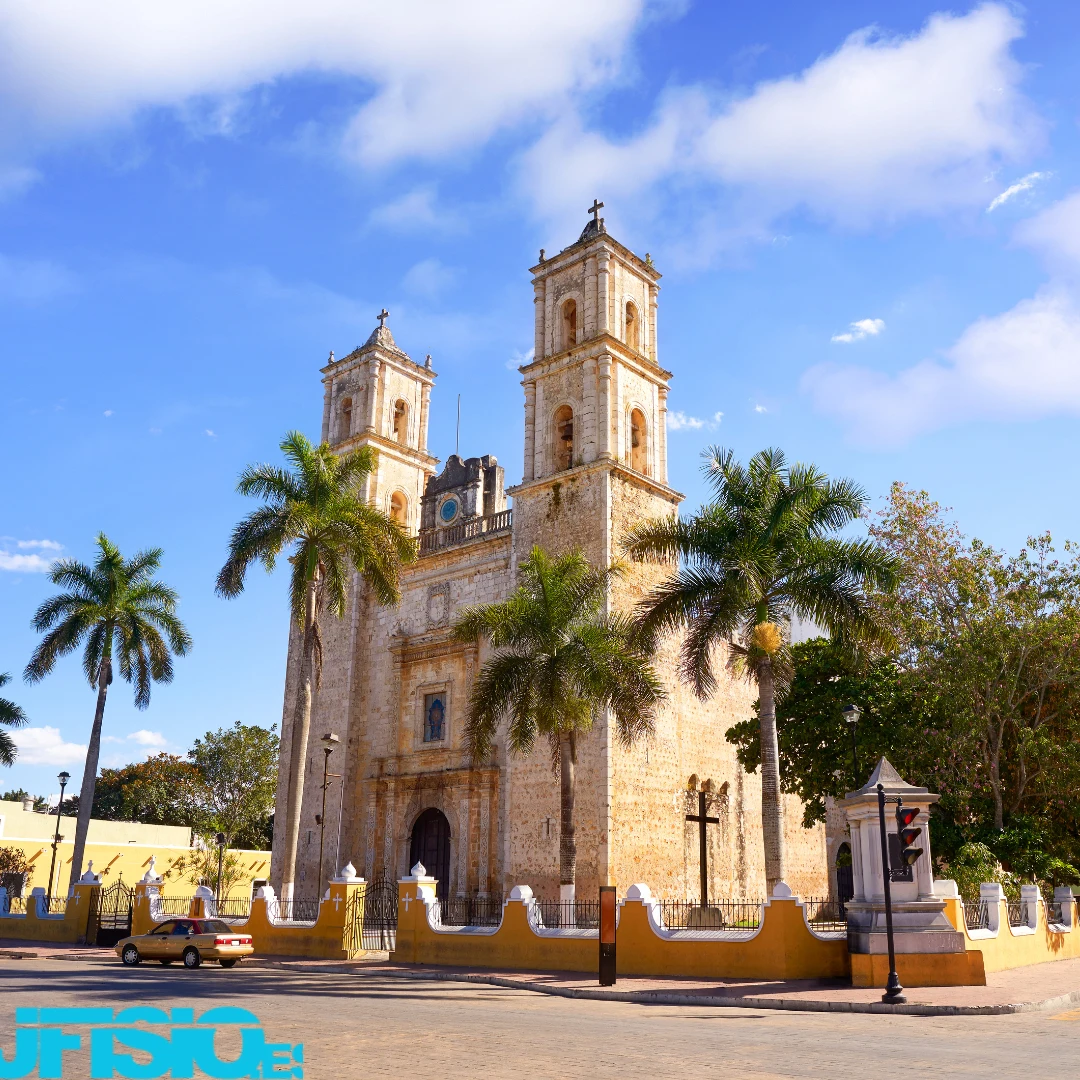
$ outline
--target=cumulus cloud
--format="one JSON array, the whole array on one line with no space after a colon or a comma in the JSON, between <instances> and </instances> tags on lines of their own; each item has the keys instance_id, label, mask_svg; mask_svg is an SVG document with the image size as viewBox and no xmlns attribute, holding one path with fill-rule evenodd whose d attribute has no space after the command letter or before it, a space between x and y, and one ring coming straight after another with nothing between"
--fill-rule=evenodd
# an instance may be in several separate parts
<instances>
[{"instance_id":1,"label":"cumulus cloud","mask_svg":"<svg viewBox=\"0 0 1080 1080\"><path fill-rule=\"evenodd\" d=\"M986 206L988 177L1004 162L1021 158L1041 142L1044 129L1019 90L1022 72L1009 50L1023 30L1018 19L1003 3L987 3L962 16L935 14L918 33L902 36L862 29L803 71L758 85L742 99L718 98L699 87L671 88L662 99L649 126L624 141L610 140L571 115L552 128L524 158L521 180L543 214L559 218L598 190L615 197L638 194L665 178L702 193L703 204L715 203L716 187L740 195L739 216L745 217L751 207L761 220L755 227L764 241L777 234L766 222L800 206L824 219L854 226L911 215Z\"/></svg>"},{"instance_id":2,"label":"cumulus cloud","mask_svg":"<svg viewBox=\"0 0 1080 1080\"><path fill-rule=\"evenodd\" d=\"M357 105L342 137L344 151L366 164L383 163L405 156L433 157L481 142L506 124L552 111L568 96L592 88L616 74L631 32L643 13L646 0L523 0L509 5L483 0L416 0L404 5L365 0L311 0L304 4L267 4L252 0L169 0L149 5L139 0L118 0L103 7L67 0L54 3L7 5L0 28L0 114L11 142L81 133L127 122L149 107L189 108L205 100L200 116L235 115L235 95L294 75L341 76L354 80Z\"/></svg>"},{"instance_id":3,"label":"cumulus cloud","mask_svg":"<svg viewBox=\"0 0 1080 1080\"><path fill-rule=\"evenodd\" d=\"M162 733L150 731L145 729L141 729L128 735L127 739L141 746L153 748L159 748L168 745L167 740Z\"/></svg>"},{"instance_id":4,"label":"cumulus cloud","mask_svg":"<svg viewBox=\"0 0 1080 1080\"><path fill-rule=\"evenodd\" d=\"M715 412L711 419L703 419L687 414L682 411L668 411L667 416L667 426L669 431L714 429L720 425L724 414L720 411Z\"/></svg>"},{"instance_id":5,"label":"cumulus cloud","mask_svg":"<svg viewBox=\"0 0 1080 1080\"><path fill-rule=\"evenodd\" d=\"M62 551L62 546L58 542L46 539L40 540L18 540L8 537L0 537L0 571L31 573L43 573L49 571L53 559L40 555L39 551L56 552Z\"/></svg>"},{"instance_id":6,"label":"cumulus cloud","mask_svg":"<svg viewBox=\"0 0 1080 1080\"><path fill-rule=\"evenodd\" d=\"M510 358L506 361L505 366L508 370L517 370L532 363L535 358L535 346L523 352L514 350Z\"/></svg>"},{"instance_id":7,"label":"cumulus cloud","mask_svg":"<svg viewBox=\"0 0 1080 1080\"><path fill-rule=\"evenodd\" d=\"M848 331L831 336L832 343L851 343L862 340L869 336L877 336L886 328L883 320L879 318L867 318L850 323Z\"/></svg>"},{"instance_id":8,"label":"cumulus cloud","mask_svg":"<svg viewBox=\"0 0 1080 1080\"><path fill-rule=\"evenodd\" d=\"M1076 191L1019 225L1014 236L1019 242L1036 250L1045 257L1053 268L1068 272L1080 268L1080 191Z\"/></svg>"},{"instance_id":9,"label":"cumulus cloud","mask_svg":"<svg viewBox=\"0 0 1080 1080\"><path fill-rule=\"evenodd\" d=\"M10 733L18 748L18 763L24 765L41 765L64 766L84 763L87 746L65 741L58 728L49 726L37 727L29 726L23 728L13 729Z\"/></svg>"},{"instance_id":10,"label":"cumulus cloud","mask_svg":"<svg viewBox=\"0 0 1080 1080\"><path fill-rule=\"evenodd\" d=\"M986 208L986 212L990 213L1016 196L1033 188L1036 182L1049 176L1049 173L1039 172L1032 172L1022 178L1008 187L994 198Z\"/></svg>"},{"instance_id":11,"label":"cumulus cloud","mask_svg":"<svg viewBox=\"0 0 1080 1080\"><path fill-rule=\"evenodd\" d=\"M1004 313L980 319L967 328L941 359L925 359L893 375L858 366L820 365L805 373L802 385L819 410L844 420L857 440L870 444L897 445L922 432L976 419L1021 420L1057 415L1080 416L1080 309L1070 291L1050 285L1033 298L1026 299Z\"/></svg>"},{"instance_id":12,"label":"cumulus cloud","mask_svg":"<svg viewBox=\"0 0 1080 1080\"><path fill-rule=\"evenodd\" d=\"M60 543L49 539L33 540L20 540L16 541L16 546L20 549L35 549L55 551L60 552L63 547Z\"/></svg>"}]
</instances>

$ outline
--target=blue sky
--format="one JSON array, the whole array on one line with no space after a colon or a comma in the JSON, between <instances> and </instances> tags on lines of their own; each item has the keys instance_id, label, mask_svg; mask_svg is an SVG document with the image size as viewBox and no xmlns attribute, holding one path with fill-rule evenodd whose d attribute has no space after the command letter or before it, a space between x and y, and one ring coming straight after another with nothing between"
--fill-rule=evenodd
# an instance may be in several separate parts
<instances>
[{"instance_id":1,"label":"blue sky","mask_svg":"<svg viewBox=\"0 0 1080 1080\"><path fill-rule=\"evenodd\" d=\"M1060 2L943 7L921 1L739 4L621 0L372 4L365 0L317 0L268 8L251 0L29 5L0 0L0 416L5 434L0 509L0 670L19 674L35 643L29 618L51 588L41 570L57 554L86 559L99 529L126 549L164 547L163 577L178 589L195 648L141 714L120 682L110 692L103 763L114 766L158 749L183 750L202 732L237 720L268 725L280 721L286 631L285 580L255 573L243 598L221 602L212 592L231 526L247 509L232 488L245 463L276 458L276 443L291 426L319 435L322 362L364 340L385 304L397 342L414 356L434 355L431 448L443 458L453 449L455 397L462 394L462 453L498 455L510 481L520 478L522 402L516 368L532 344L532 297L526 267L576 238L594 196L604 200L608 230L661 269L660 359L672 372L671 482L697 504L699 450L717 441L746 456L768 444L862 483L877 503L895 478L923 488L954 510L965 530L1013 550L1032 532L1080 537L1071 473L1080 403L1080 103L1076 78L1080 7ZM0 785L53 793L61 766L78 776L94 700L71 657L42 686L8 685L31 719L16 767L0 772Z\"/></svg>"}]
</instances>

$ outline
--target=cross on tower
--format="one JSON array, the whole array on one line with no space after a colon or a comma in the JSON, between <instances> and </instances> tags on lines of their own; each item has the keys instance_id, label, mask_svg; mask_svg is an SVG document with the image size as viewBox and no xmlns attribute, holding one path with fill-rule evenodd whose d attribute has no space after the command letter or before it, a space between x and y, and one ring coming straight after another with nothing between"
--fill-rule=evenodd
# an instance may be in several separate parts
<instances>
[{"instance_id":1,"label":"cross on tower","mask_svg":"<svg viewBox=\"0 0 1080 1080\"><path fill-rule=\"evenodd\" d=\"M383 328L386 320L389 316L389 312L384 308L380 312L378 316L378 320L381 328Z\"/></svg>"},{"instance_id":2,"label":"cross on tower","mask_svg":"<svg viewBox=\"0 0 1080 1080\"><path fill-rule=\"evenodd\" d=\"M706 824L719 824L719 818L707 816L707 793L703 790L698 792L698 800L699 810L697 815L686 814L686 820L698 823L699 835L699 859L701 907L705 909L708 905L708 877Z\"/></svg>"},{"instance_id":3,"label":"cross on tower","mask_svg":"<svg viewBox=\"0 0 1080 1080\"><path fill-rule=\"evenodd\" d=\"M599 210L603 208L605 204L594 199L593 205L586 211L593 215L593 219L595 223L598 223L599 217Z\"/></svg>"}]
</instances>

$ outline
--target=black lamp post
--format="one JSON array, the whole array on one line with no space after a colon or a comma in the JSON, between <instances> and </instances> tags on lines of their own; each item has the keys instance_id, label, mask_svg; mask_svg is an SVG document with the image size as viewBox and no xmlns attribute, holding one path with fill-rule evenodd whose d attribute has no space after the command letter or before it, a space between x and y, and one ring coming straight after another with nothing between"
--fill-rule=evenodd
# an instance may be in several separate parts
<instances>
[{"instance_id":1,"label":"black lamp post","mask_svg":"<svg viewBox=\"0 0 1080 1080\"><path fill-rule=\"evenodd\" d=\"M318 875L317 880L318 898L322 896L325 821L326 817L326 798L327 790L330 785L329 777L333 775L328 773L329 758L340 741L338 736L333 733L326 733L321 740L324 745L324 767L322 789L322 799L321 814L316 816L320 831Z\"/></svg>"},{"instance_id":2,"label":"black lamp post","mask_svg":"<svg viewBox=\"0 0 1080 1080\"><path fill-rule=\"evenodd\" d=\"M221 899L221 893L223 877L223 858L227 841L224 832L218 832L215 837L218 850L218 866L216 898L216 906L220 909Z\"/></svg>"},{"instance_id":3,"label":"black lamp post","mask_svg":"<svg viewBox=\"0 0 1080 1080\"><path fill-rule=\"evenodd\" d=\"M887 799L883 785L879 783L876 788L878 799L881 857L886 921L887 943L890 970L887 979L886 991L881 1000L887 1004L902 1004L906 1002L906 998L903 994L896 967L891 889L892 873L888 845L888 835L886 830L885 807Z\"/></svg>"},{"instance_id":4,"label":"black lamp post","mask_svg":"<svg viewBox=\"0 0 1080 1080\"><path fill-rule=\"evenodd\" d=\"M861 709L855 704L849 704L843 708L842 713L850 733L854 775L856 785L858 785L860 775L857 755L856 728L861 716Z\"/></svg>"},{"instance_id":5,"label":"black lamp post","mask_svg":"<svg viewBox=\"0 0 1080 1080\"><path fill-rule=\"evenodd\" d=\"M57 810L57 824L53 841L49 880L49 895L52 896L53 882L58 846L60 839L60 828L62 808L64 799L64 791L71 774L63 770L58 776L60 787L60 795Z\"/></svg>"}]
</instances>

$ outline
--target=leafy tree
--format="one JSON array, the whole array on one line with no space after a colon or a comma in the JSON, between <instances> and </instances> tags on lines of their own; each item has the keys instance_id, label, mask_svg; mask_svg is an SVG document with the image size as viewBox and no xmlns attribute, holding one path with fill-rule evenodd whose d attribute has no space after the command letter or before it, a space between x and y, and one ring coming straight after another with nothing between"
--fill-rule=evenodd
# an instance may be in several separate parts
<instances>
[{"instance_id":1,"label":"leafy tree","mask_svg":"<svg viewBox=\"0 0 1080 1080\"><path fill-rule=\"evenodd\" d=\"M33 876L34 867L20 848L0 846L0 875L9 874L26 874L28 886Z\"/></svg>"},{"instance_id":2,"label":"leafy tree","mask_svg":"<svg viewBox=\"0 0 1080 1080\"><path fill-rule=\"evenodd\" d=\"M29 797L29 793L24 789L20 788L10 790L4 793L0 798L3 801L22 802L25 798Z\"/></svg>"},{"instance_id":3,"label":"leafy tree","mask_svg":"<svg viewBox=\"0 0 1080 1080\"><path fill-rule=\"evenodd\" d=\"M8 699L0 697L0 725L11 727L17 727L25 725L28 721L23 709ZM17 747L10 734L0 727L0 764L10 766L14 764L17 756ZM10 673L0 673L0 688L10 681Z\"/></svg>"},{"instance_id":4,"label":"leafy tree","mask_svg":"<svg viewBox=\"0 0 1080 1080\"><path fill-rule=\"evenodd\" d=\"M280 447L291 469L268 465L248 466L236 486L239 494L263 499L265 503L242 520L233 531L227 560L217 577L216 592L227 598L241 594L249 565L260 561L269 573L284 550L291 549L290 603L292 616L301 637L301 660L292 733L282 886L282 896L292 895L314 686L318 686L322 665L321 622L325 610L340 618L346 609L350 571L355 570L380 604L396 604L399 598L398 577L400 566L416 557L415 544L402 527L369 502L363 492L377 465L377 453L369 445L339 456L326 444L313 446L300 432L288 432Z\"/></svg>"},{"instance_id":5,"label":"leafy tree","mask_svg":"<svg viewBox=\"0 0 1080 1080\"><path fill-rule=\"evenodd\" d=\"M614 717L616 737L627 746L653 730L656 709L665 694L644 650L632 638L629 622L620 616L603 613L609 587L620 568L594 569L578 550L553 558L536 546L519 570L521 585L507 601L467 609L453 626L456 639L467 643L487 639L496 652L483 666L470 695L465 734L473 759L487 758L501 722L507 721L509 747L514 753L529 754L538 738L547 738L561 785L560 842L560 880L565 896L572 900L577 869L574 815L577 740L589 730L597 714L609 709Z\"/></svg>"},{"instance_id":6,"label":"leafy tree","mask_svg":"<svg viewBox=\"0 0 1080 1080\"><path fill-rule=\"evenodd\" d=\"M116 546L102 532L97 538L98 554L92 567L72 559L55 561L49 575L51 583L66 590L41 604L33 618L33 628L44 635L23 674L28 682L38 682L51 672L59 658L83 646L83 670L91 686L97 688L97 703L84 767L70 881L72 887L82 873L82 863L94 796L107 691L113 677L114 651L121 676L135 687L135 705L142 710L149 706L152 682L170 682L173 676L172 652L184 656L191 647L191 637L176 615L177 593L153 576L161 563L162 549L148 549L126 561Z\"/></svg>"},{"instance_id":7,"label":"leafy tree","mask_svg":"<svg viewBox=\"0 0 1080 1080\"><path fill-rule=\"evenodd\" d=\"M624 547L632 558L682 562L678 570L638 605L638 630L649 645L668 633L685 632L681 649L681 672L703 699L715 689L714 650L723 644L730 663L756 683L759 696L763 836L768 891L785 875L781 785L775 710L776 692L790 677L792 659L784 636L793 616L812 621L849 646L883 643L888 634L866 594L871 589L887 592L897 581L896 559L869 540L848 539L833 535L862 514L866 502L863 490L848 480L831 481L812 465L788 466L782 452L772 448L756 454L744 468L730 451L715 447L705 452L704 472L714 499L690 519L667 518L645 523L624 537Z\"/></svg>"},{"instance_id":8,"label":"leafy tree","mask_svg":"<svg viewBox=\"0 0 1080 1080\"><path fill-rule=\"evenodd\" d=\"M77 817L78 813L79 798L78 794L69 796L65 793L63 804L63 816L73 816ZM60 805L58 801L57 803L49 808L47 812L51 815L57 815L60 810ZM95 813L91 816L97 816Z\"/></svg>"},{"instance_id":9,"label":"leafy tree","mask_svg":"<svg viewBox=\"0 0 1080 1080\"><path fill-rule=\"evenodd\" d=\"M201 810L203 801L202 778L196 767L178 755L160 753L118 769L103 769L96 785L92 816L104 820L115 820L197 828L201 823Z\"/></svg>"},{"instance_id":10,"label":"leafy tree","mask_svg":"<svg viewBox=\"0 0 1080 1080\"><path fill-rule=\"evenodd\" d=\"M223 853L221 867L221 892L217 893L219 853L214 833L201 834L196 846L176 860L163 875L164 880L174 879L188 882L194 886L204 885L212 889L221 898L228 897L233 887L244 882L247 876L239 852L226 849Z\"/></svg>"},{"instance_id":11,"label":"leafy tree","mask_svg":"<svg viewBox=\"0 0 1080 1080\"><path fill-rule=\"evenodd\" d=\"M273 810L276 789L279 742L275 727L268 729L236 721L233 727L207 733L202 739L196 739L188 756L201 781L204 826L211 831L224 833L230 846L245 848L259 848L265 843L265 825Z\"/></svg>"}]
</instances>

